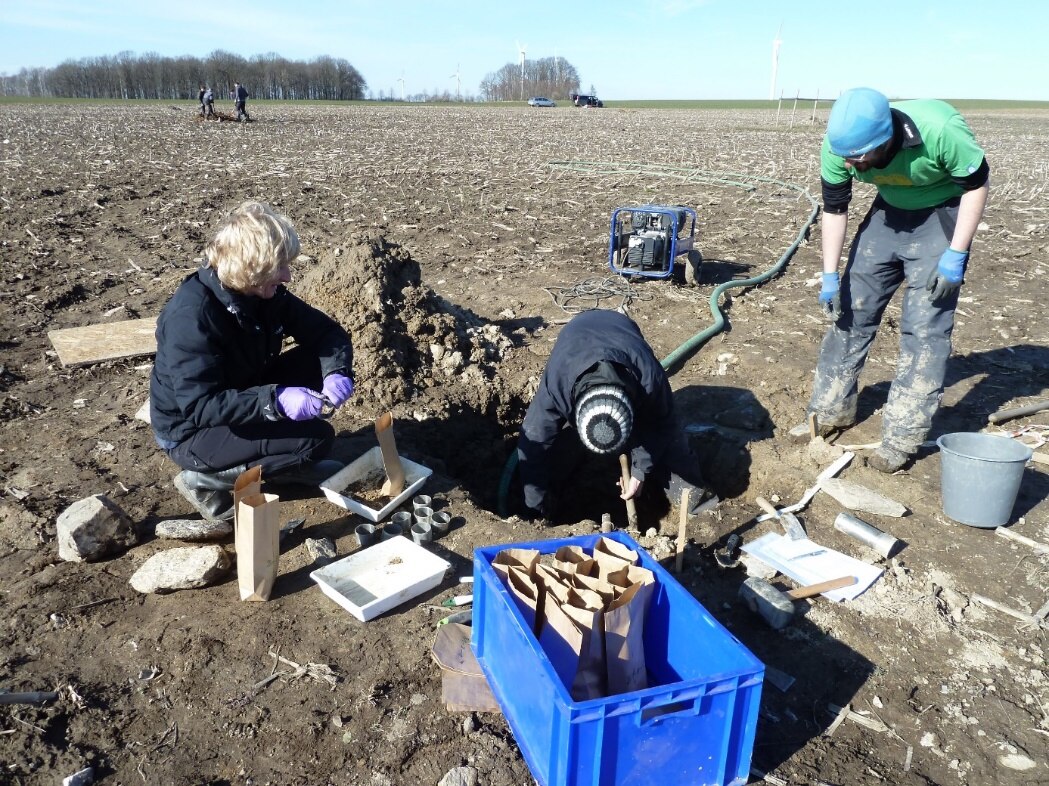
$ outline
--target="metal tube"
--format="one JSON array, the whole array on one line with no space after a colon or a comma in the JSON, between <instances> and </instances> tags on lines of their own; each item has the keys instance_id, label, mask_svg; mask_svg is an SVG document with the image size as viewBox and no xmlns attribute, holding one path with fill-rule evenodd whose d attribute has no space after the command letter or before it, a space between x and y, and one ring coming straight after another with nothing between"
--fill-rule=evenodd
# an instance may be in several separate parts
<instances>
[{"instance_id":1,"label":"metal tube","mask_svg":"<svg viewBox=\"0 0 1049 786\"><path fill-rule=\"evenodd\" d=\"M838 515L833 523L835 529L859 540L877 552L884 558L888 558L896 551L900 541L893 536L850 514L843 512Z\"/></svg>"}]
</instances>

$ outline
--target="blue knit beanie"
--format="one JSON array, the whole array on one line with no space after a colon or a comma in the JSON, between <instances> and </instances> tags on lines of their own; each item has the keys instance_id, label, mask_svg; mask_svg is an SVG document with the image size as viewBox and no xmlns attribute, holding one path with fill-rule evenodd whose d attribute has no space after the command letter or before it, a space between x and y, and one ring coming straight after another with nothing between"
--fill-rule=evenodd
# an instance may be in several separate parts
<instances>
[{"instance_id":1,"label":"blue knit beanie","mask_svg":"<svg viewBox=\"0 0 1049 786\"><path fill-rule=\"evenodd\" d=\"M834 154L844 157L860 156L889 140L892 135L892 118L887 98L879 92L870 88L854 88L844 92L834 104L828 121L827 134L831 150Z\"/></svg>"}]
</instances>

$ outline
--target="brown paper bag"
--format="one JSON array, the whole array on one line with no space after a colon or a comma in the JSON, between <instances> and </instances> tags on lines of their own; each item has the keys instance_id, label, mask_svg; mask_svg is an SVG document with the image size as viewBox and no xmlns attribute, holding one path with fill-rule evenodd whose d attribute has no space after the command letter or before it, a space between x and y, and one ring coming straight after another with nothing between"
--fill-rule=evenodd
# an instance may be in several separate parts
<instances>
[{"instance_id":1,"label":"brown paper bag","mask_svg":"<svg viewBox=\"0 0 1049 786\"><path fill-rule=\"evenodd\" d=\"M234 522L235 531L238 519L238 510L240 501L245 498L261 492L262 474L261 466L255 466L247 470L240 474L235 482L233 489Z\"/></svg>"},{"instance_id":2,"label":"brown paper bag","mask_svg":"<svg viewBox=\"0 0 1049 786\"><path fill-rule=\"evenodd\" d=\"M608 574L620 570L625 567L638 564L638 553L611 539L602 538L594 545L593 556L597 563L597 575L601 578L607 578Z\"/></svg>"},{"instance_id":3,"label":"brown paper bag","mask_svg":"<svg viewBox=\"0 0 1049 786\"><path fill-rule=\"evenodd\" d=\"M582 608L574 604L565 604L561 608L565 615L574 622L579 633L578 650L578 662L575 674L571 683L570 694L575 701L584 701L607 696L606 683L606 670L605 639L603 627L603 613L601 608Z\"/></svg>"},{"instance_id":4,"label":"brown paper bag","mask_svg":"<svg viewBox=\"0 0 1049 786\"><path fill-rule=\"evenodd\" d=\"M603 605L598 594L585 589L578 591L562 583L555 570L541 563L537 568L537 574L544 586L542 622L538 638L555 671L561 678L574 700L587 700L604 696L605 682L604 638L601 626Z\"/></svg>"},{"instance_id":5,"label":"brown paper bag","mask_svg":"<svg viewBox=\"0 0 1049 786\"><path fill-rule=\"evenodd\" d=\"M578 546L562 546L554 554L552 566L566 574L578 574L586 576L596 575L597 566L595 560L585 552L583 548Z\"/></svg>"},{"instance_id":6,"label":"brown paper bag","mask_svg":"<svg viewBox=\"0 0 1049 786\"><path fill-rule=\"evenodd\" d=\"M499 551L491 563L493 568L506 582L510 567L519 567L529 574L534 574L534 569L540 557L540 552L532 549L520 549L512 548Z\"/></svg>"},{"instance_id":7,"label":"brown paper bag","mask_svg":"<svg viewBox=\"0 0 1049 786\"><path fill-rule=\"evenodd\" d=\"M510 566L506 582L510 592L530 629L534 634L538 632L542 619L541 615L543 592L542 585L533 578L530 574L520 567Z\"/></svg>"},{"instance_id":8,"label":"brown paper bag","mask_svg":"<svg viewBox=\"0 0 1049 786\"><path fill-rule=\"evenodd\" d=\"M241 601L268 601L277 577L279 553L279 499L277 495L257 493L239 498L235 514L235 546L237 557L237 572Z\"/></svg>"},{"instance_id":9,"label":"brown paper bag","mask_svg":"<svg viewBox=\"0 0 1049 786\"><path fill-rule=\"evenodd\" d=\"M648 688L643 636L645 620L655 582L654 575L646 569L632 566L622 570L615 578L620 581L633 573L633 580L617 599L610 604L603 617L603 625L607 673L607 687L609 695L613 695Z\"/></svg>"}]
</instances>

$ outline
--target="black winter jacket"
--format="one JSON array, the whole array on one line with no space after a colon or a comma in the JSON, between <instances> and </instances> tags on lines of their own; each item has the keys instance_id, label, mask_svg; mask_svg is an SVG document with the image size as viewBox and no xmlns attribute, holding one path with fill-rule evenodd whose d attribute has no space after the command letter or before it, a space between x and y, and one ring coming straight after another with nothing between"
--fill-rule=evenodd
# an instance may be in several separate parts
<instances>
[{"instance_id":1,"label":"black winter jacket","mask_svg":"<svg viewBox=\"0 0 1049 786\"><path fill-rule=\"evenodd\" d=\"M638 393L633 403L634 423L628 444L631 460L631 475L642 481L660 460L675 436L675 427L672 392L667 374L633 320L618 312L605 310L590 310L575 316L563 329L553 347L536 394L529 406L523 423L518 446L519 471L524 488L526 506L545 515L545 499L550 481L548 452L560 432L566 425L574 428L574 410L573 389L578 378L597 362L604 360L618 365L634 376Z\"/></svg>"},{"instance_id":2,"label":"black winter jacket","mask_svg":"<svg viewBox=\"0 0 1049 786\"><path fill-rule=\"evenodd\" d=\"M352 377L352 348L349 335L338 323L281 287L272 299L245 296L222 287L214 270L205 266L184 280L160 314L156 331L158 349L151 377L150 400L151 423L159 444L168 449L202 428L273 421L281 418L275 403L275 385L266 381L267 366L280 354L285 338L291 335L298 344L313 349L319 357L322 375L338 372Z\"/></svg>"}]
</instances>

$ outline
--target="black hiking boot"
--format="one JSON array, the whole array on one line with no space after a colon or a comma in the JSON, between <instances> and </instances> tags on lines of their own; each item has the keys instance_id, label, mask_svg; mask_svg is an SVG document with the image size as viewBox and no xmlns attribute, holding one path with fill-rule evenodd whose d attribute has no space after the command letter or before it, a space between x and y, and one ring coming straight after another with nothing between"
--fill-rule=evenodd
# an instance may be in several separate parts
<instances>
[{"instance_id":1,"label":"black hiking boot","mask_svg":"<svg viewBox=\"0 0 1049 786\"><path fill-rule=\"evenodd\" d=\"M233 518L234 514L232 489L237 478L247 469L247 465L239 465L225 470L209 473L187 470L180 472L174 479L174 486L194 507L205 519L227 521Z\"/></svg>"}]
</instances>

